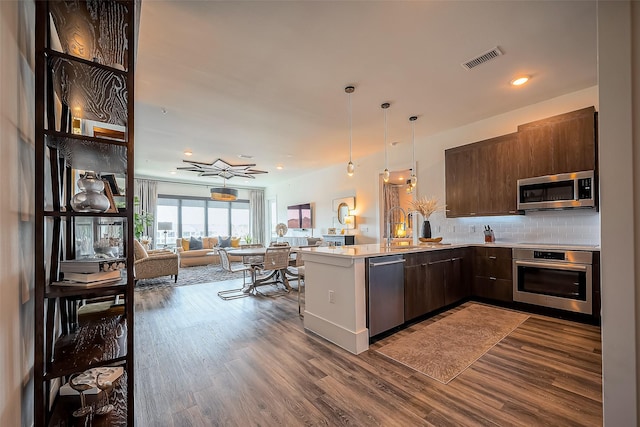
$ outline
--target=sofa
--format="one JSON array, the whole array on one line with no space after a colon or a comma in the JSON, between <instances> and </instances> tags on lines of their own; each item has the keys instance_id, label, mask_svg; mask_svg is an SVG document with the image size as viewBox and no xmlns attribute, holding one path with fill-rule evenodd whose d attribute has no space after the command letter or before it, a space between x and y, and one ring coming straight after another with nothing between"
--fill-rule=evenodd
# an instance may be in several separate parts
<instances>
[{"instance_id":1,"label":"sofa","mask_svg":"<svg viewBox=\"0 0 640 427\"><path fill-rule=\"evenodd\" d=\"M216 254L211 254L220 243L218 237L203 237L199 239L189 239L180 238L176 239L176 248L179 259L179 267L183 267L198 266L212 264L220 264L220 257ZM240 247L240 238L227 238L230 247ZM242 262L242 257L234 256L230 256L230 261L234 262L238 261ZM192 240L198 240L197 245L193 249Z\"/></svg>"}]
</instances>

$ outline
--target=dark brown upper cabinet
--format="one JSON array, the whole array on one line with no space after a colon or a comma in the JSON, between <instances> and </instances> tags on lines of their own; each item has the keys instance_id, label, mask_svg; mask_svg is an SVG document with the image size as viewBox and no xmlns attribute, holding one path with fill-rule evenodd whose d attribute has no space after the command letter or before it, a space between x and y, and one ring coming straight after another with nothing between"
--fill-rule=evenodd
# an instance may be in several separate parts
<instances>
[{"instance_id":1,"label":"dark brown upper cabinet","mask_svg":"<svg viewBox=\"0 0 640 427\"><path fill-rule=\"evenodd\" d=\"M448 217L490 216L521 214L516 210L517 198L517 180L523 178L596 169L596 115L594 106L583 109L518 126L518 132L446 150L445 155L445 169L446 207Z\"/></svg>"},{"instance_id":2,"label":"dark brown upper cabinet","mask_svg":"<svg viewBox=\"0 0 640 427\"><path fill-rule=\"evenodd\" d=\"M516 182L518 178L519 168L518 162L514 161L517 149L517 134L514 133L447 150L445 156L447 217L503 215L516 213Z\"/></svg>"},{"instance_id":3,"label":"dark brown upper cabinet","mask_svg":"<svg viewBox=\"0 0 640 427\"><path fill-rule=\"evenodd\" d=\"M596 114L594 106L583 109L518 126L518 149L521 154L520 162L522 166L520 178L524 178L564 173L592 170L596 170Z\"/></svg>"}]
</instances>

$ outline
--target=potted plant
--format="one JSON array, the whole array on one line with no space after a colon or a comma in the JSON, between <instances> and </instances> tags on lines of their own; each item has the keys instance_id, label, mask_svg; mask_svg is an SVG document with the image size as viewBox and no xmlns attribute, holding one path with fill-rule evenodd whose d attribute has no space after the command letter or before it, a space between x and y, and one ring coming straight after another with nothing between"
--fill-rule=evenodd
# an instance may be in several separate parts
<instances>
[{"instance_id":1,"label":"potted plant","mask_svg":"<svg viewBox=\"0 0 640 427\"><path fill-rule=\"evenodd\" d=\"M153 215L143 210L139 213L134 212L134 234L136 239L140 240L146 229L150 225L152 225L154 220ZM134 206L139 206L140 202L137 196L134 199Z\"/></svg>"},{"instance_id":2,"label":"potted plant","mask_svg":"<svg viewBox=\"0 0 640 427\"><path fill-rule=\"evenodd\" d=\"M419 213L423 216L423 221L421 237L424 238L431 238L431 229L430 224L428 220L431 214L442 207L438 205L438 200L434 197L429 198L423 197L410 202L411 208Z\"/></svg>"}]
</instances>

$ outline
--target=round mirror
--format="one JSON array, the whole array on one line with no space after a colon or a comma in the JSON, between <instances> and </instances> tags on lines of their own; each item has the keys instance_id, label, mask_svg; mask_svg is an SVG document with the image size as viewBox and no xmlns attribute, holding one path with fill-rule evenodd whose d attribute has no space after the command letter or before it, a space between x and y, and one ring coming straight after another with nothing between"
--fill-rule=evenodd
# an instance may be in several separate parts
<instances>
[{"instance_id":1,"label":"round mirror","mask_svg":"<svg viewBox=\"0 0 640 427\"><path fill-rule=\"evenodd\" d=\"M349 208L347 204L343 202L338 205L337 213L338 221L342 224L346 224L346 217L349 216Z\"/></svg>"}]
</instances>

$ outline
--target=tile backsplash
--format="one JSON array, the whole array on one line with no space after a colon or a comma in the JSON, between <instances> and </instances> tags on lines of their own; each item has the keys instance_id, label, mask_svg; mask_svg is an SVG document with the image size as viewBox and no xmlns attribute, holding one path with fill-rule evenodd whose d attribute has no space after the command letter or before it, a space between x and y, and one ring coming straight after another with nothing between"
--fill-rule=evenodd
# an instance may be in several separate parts
<instances>
[{"instance_id":1,"label":"tile backsplash","mask_svg":"<svg viewBox=\"0 0 640 427\"><path fill-rule=\"evenodd\" d=\"M600 213L593 209L578 209L574 210L540 211L530 211L526 215L512 216L500 216L464 218L445 218L443 213L436 213L430 219L433 237L442 236L444 241L455 243L460 242L484 242L484 226L489 224L495 235L496 243L551 243L593 245L600 245Z\"/></svg>"}]
</instances>

